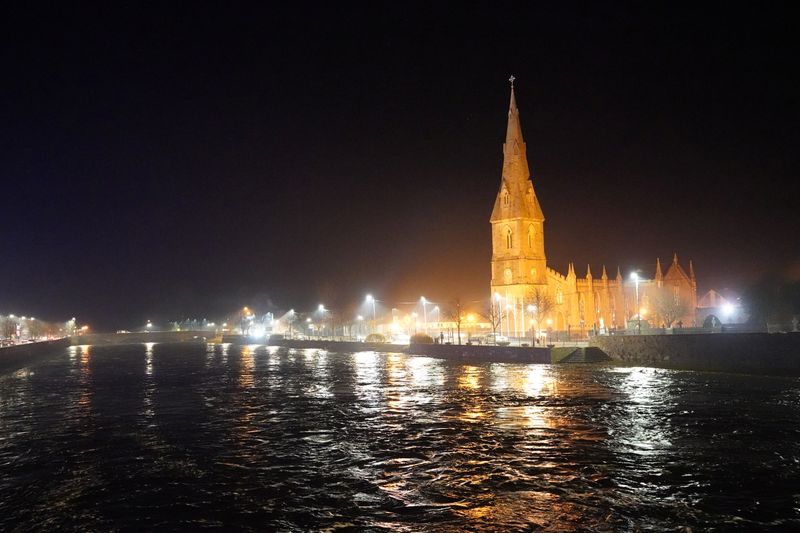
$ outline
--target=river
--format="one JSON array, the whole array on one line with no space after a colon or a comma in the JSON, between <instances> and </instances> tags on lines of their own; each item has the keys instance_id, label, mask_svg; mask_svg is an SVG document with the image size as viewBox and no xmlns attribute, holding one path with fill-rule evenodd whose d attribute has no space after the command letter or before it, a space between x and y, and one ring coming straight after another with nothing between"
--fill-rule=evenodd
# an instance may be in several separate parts
<instances>
[{"instance_id":1,"label":"river","mask_svg":"<svg viewBox=\"0 0 800 533\"><path fill-rule=\"evenodd\" d=\"M54 349L53 354L0 380L0 529L130 530L222 528L230 530L522 531L731 530L784 530L800 528L800 379L589 365L464 364L431 358L369 352L346 353L253 346L151 343L120 346L78 346Z\"/></svg>"}]
</instances>

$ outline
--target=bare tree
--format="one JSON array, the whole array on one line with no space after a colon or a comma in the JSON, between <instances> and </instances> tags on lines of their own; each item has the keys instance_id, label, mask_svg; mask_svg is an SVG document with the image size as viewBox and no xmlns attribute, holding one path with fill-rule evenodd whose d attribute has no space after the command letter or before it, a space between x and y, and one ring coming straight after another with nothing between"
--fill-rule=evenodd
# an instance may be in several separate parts
<instances>
[{"instance_id":1,"label":"bare tree","mask_svg":"<svg viewBox=\"0 0 800 533\"><path fill-rule=\"evenodd\" d=\"M657 289L650 297L655 312L663 321L667 328L671 327L675 321L687 314L688 310L688 306L685 300L675 293L669 288L663 287Z\"/></svg>"},{"instance_id":2,"label":"bare tree","mask_svg":"<svg viewBox=\"0 0 800 533\"><path fill-rule=\"evenodd\" d=\"M553 310L555 306L552 299L544 288L538 286L526 291L525 301L530 308L538 329L541 329L541 320L546 318ZM535 346L536 339L534 337L533 342Z\"/></svg>"},{"instance_id":3,"label":"bare tree","mask_svg":"<svg viewBox=\"0 0 800 533\"><path fill-rule=\"evenodd\" d=\"M506 316L506 312L503 308L500 302L494 299L490 299L489 303L485 311L482 315L490 324L493 334L496 334Z\"/></svg>"},{"instance_id":4,"label":"bare tree","mask_svg":"<svg viewBox=\"0 0 800 533\"><path fill-rule=\"evenodd\" d=\"M4 317L0 323L0 332L4 338L9 338L16 334L17 329L17 325L16 321L10 317Z\"/></svg>"},{"instance_id":5,"label":"bare tree","mask_svg":"<svg viewBox=\"0 0 800 533\"><path fill-rule=\"evenodd\" d=\"M31 339L38 339L44 335L45 331L45 324L39 320L31 319L28 324L28 329L29 335Z\"/></svg>"},{"instance_id":6,"label":"bare tree","mask_svg":"<svg viewBox=\"0 0 800 533\"><path fill-rule=\"evenodd\" d=\"M460 298L456 297L451 302L447 310L446 315L447 319L455 323L457 331L457 343L461 345L461 326L463 319L463 307Z\"/></svg>"},{"instance_id":7,"label":"bare tree","mask_svg":"<svg viewBox=\"0 0 800 533\"><path fill-rule=\"evenodd\" d=\"M552 299L549 295L546 290L541 287L536 287L526 292L526 304L534 307L533 312L537 321L546 317L554 310L554 304Z\"/></svg>"}]
</instances>

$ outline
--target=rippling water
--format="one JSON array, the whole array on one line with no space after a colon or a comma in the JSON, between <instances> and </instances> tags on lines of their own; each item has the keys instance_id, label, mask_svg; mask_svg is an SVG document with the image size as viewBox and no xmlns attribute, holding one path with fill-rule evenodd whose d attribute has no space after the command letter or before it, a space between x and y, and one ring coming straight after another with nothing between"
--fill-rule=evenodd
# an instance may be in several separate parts
<instances>
[{"instance_id":1,"label":"rippling water","mask_svg":"<svg viewBox=\"0 0 800 533\"><path fill-rule=\"evenodd\" d=\"M394 354L299 351L260 346L151 344L110 347L72 347L0 381L0 529L128 530L217 528L263 530L322 530L353 529L411 531L622 530L792 529L800 527L800 380L632 368L506 364L466 364Z\"/></svg>"}]
</instances>

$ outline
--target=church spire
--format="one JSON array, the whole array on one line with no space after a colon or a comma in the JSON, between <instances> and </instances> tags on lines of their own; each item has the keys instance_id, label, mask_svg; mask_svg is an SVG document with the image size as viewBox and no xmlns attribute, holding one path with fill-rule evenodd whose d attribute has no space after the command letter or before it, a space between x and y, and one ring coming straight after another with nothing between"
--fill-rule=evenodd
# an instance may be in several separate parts
<instances>
[{"instance_id":1,"label":"church spire","mask_svg":"<svg viewBox=\"0 0 800 533\"><path fill-rule=\"evenodd\" d=\"M696 279L692 260L689 260L689 274L692 281L695 281Z\"/></svg>"},{"instance_id":2,"label":"church spire","mask_svg":"<svg viewBox=\"0 0 800 533\"><path fill-rule=\"evenodd\" d=\"M506 139L503 145L503 163L500 186L493 211L490 219L492 223L514 219L531 219L540 223L544 223L544 215L530 179L530 173L526 153L526 145L523 138L519 112L513 83L515 78L511 76L510 98L508 110ZM528 229L522 228L523 234L527 234Z\"/></svg>"},{"instance_id":3,"label":"church spire","mask_svg":"<svg viewBox=\"0 0 800 533\"><path fill-rule=\"evenodd\" d=\"M658 281L662 281L663 277L662 272L660 261L660 258L657 258L656 270L655 275L655 280Z\"/></svg>"},{"instance_id":4,"label":"church spire","mask_svg":"<svg viewBox=\"0 0 800 533\"><path fill-rule=\"evenodd\" d=\"M517 106L514 88L514 83L515 77L512 75L509 79L511 86L511 91L509 107L506 140L506 146L513 147L516 145L520 149L524 149L524 144L519 116L519 111Z\"/></svg>"},{"instance_id":5,"label":"church spire","mask_svg":"<svg viewBox=\"0 0 800 533\"><path fill-rule=\"evenodd\" d=\"M601 279L605 281L609 279L608 278L605 265L603 263L602 268L602 270Z\"/></svg>"}]
</instances>

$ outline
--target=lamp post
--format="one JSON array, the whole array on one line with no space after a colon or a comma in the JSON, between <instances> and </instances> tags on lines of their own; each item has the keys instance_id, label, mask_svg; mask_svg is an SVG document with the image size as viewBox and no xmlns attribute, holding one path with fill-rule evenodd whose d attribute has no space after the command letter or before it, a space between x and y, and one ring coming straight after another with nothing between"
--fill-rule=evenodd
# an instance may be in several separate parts
<instances>
[{"instance_id":1,"label":"lamp post","mask_svg":"<svg viewBox=\"0 0 800 533\"><path fill-rule=\"evenodd\" d=\"M631 272L630 278L634 281L635 285L636 310L637 312L637 334L640 335L641 333L641 314L639 298L639 276L637 272Z\"/></svg>"},{"instance_id":2,"label":"lamp post","mask_svg":"<svg viewBox=\"0 0 800 533\"><path fill-rule=\"evenodd\" d=\"M358 325L358 332L357 337L361 335L362 333L363 317L362 315L358 315L357 317Z\"/></svg>"},{"instance_id":3,"label":"lamp post","mask_svg":"<svg viewBox=\"0 0 800 533\"><path fill-rule=\"evenodd\" d=\"M536 343L535 338L536 340L536 318L537 306L532 304L528 306L528 310L532 316L531 322L532 326L532 340L531 345L535 347Z\"/></svg>"},{"instance_id":4,"label":"lamp post","mask_svg":"<svg viewBox=\"0 0 800 533\"><path fill-rule=\"evenodd\" d=\"M372 333L376 333L376 299L370 294L366 294L366 302L371 303L372 307L373 314L372 323Z\"/></svg>"},{"instance_id":5,"label":"lamp post","mask_svg":"<svg viewBox=\"0 0 800 533\"><path fill-rule=\"evenodd\" d=\"M426 299L423 295L421 298L421 302L423 307L424 325L424 330L426 334L428 333L427 312L427 301Z\"/></svg>"},{"instance_id":6,"label":"lamp post","mask_svg":"<svg viewBox=\"0 0 800 533\"><path fill-rule=\"evenodd\" d=\"M501 300L501 296L497 291L494 296L496 304L496 315L493 320L500 329L500 334L502 334L503 317L502 313ZM493 330L495 326L493 323ZM497 333L495 330L493 333Z\"/></svg>"},{"instance_id":7,"label":"lamp post","mask_svg":"<svg viewBox=\"0 0 800 533\"><path fill-rule=\"evenodd\" d=\"M441 332L441 328L440 311L439 307L438 305L433 308L434 313L435 311L436 313L436 323L437 327Z\"/></svg>"}]
</instances>

